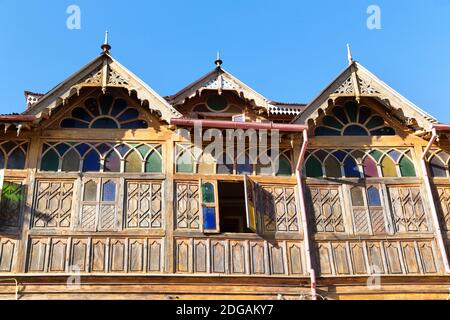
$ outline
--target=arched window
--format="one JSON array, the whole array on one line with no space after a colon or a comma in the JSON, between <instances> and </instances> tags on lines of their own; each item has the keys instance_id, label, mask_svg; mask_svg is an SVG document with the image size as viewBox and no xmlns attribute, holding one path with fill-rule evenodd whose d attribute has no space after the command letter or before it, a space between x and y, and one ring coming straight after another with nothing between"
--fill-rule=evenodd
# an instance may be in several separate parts
<instances>
[{"instance_id":1,"label":"arched window","mask_svg":"<svg viewBox=\"0 0 450 320\"><path fill-rule=\"evenodd\" d=\"M396 166L393 160L387 155L385 155L382 160L381 163L381 167L383 175L383 177L396 177L398 176Z\"/></svg>"},{"instance_id":2,"label":"arched window","mask_svg":"<svg viewBox=\"0 0 450 320\"><path fill-rule=\"evenodd\" d=\"M405 155L403 155L400 160L399 163L400 172L402 177L416 177L416 174L414 166L411 160Z\"/></svg>"},{"instance_id":3,"label":"arched window","mask_svg":"<svg viewBox=\"0 0 450 320\"><path fill-rule=\"evenodd\" d=\"M116 199L116 184L112 181L108 181L103 184L102 197L102 201L107 202L114 202Z\"/></svg>"},{"instance_id":4,"label":"arched window","mask_svg":"<svg viewBox=\"0 0 450 320\"><path fill-rule=\"evenodd\" d=\"M104 172L120 172L121 168L121 161L119 155L113 150L105 157L104 164Z\"/></svg>"},{"instance_id":5,"label":"arched window","mask_svg":"<svg viewBox=\"0 0 450 320\"><path fill-rule=\"evenodd\" d=\"M209 153L204 152L200 158L200 160L198 164L198 168L197 172L203 174L214 174L215 166L216 166L214 157Z\"/></svg>"},{"instance_id":6,"label":"arched window","mask_svg":"<svg viewBox=\"0 0 450 320\"><path fill-rule=\"evenodd\" d=\"M72 172L79 171L80 163L80 157L78 153L75 149L72 149L64 155L62 165L62 171L67 172Z\"/></svg>"},{"instance_id":7,"label":"arched window","mask_svg":"<svg viewBox=\"0 0 450 320\"><path fill-rule=\"evenodd\" d=\"M381 206L381 202L380 193L377 187L372 186L367 189L368 199L368 205L371 206Z\"/></svg>"},{"instance_id":8,"label":"arched window","mask_svg":"<svg viewBox=\"0 0 450 320\"><path fill-rule=\"evenodd\" d=\"M47 150L47 151L44 155L41 161L41 170L44 171L58 171L59 163L59 156L57 152L52 148Z\"/></svg>"},{"instance_id":9,"label":"arched window","mask_svg":"<svg viewBox=\"0 0 450 320\"><path fill-rule=\"evenodd\" d=\"M341 167L340 164L334 156L330 155L325 161L325 165L324 163L325 169L325 173L326 177L334 177L339 178L337 177L342 177Z\"/></svg>"},{"instance_id":10,"label":"arched window","mask_svg":"<svg viewBox=\"0 0 450 320\"><path fill-rule=\"evenodd\" d=\"M71 115L61 121L60 128L82 128L105 129L115 129L119 128L126 129L135 129L148 128L148 125L146 121L139 118L140 116L138 109L135 108L128 105L127 101L121 98L115 98L109 94L102 94L95 98L93 97L86 99L83 105L73 109Z\"/></svg>"},{"instance_id":11,"label":"arched window","mask_svg":"<svg viewBox=\"0 0 450 320\"><path fill-rule=\"evenodd\" d=\"M237 174L246 174L250 175L253 174L253 167L251 163L250 164L250 159L247 153L243 153L237 157L237 164L236 168Z\"/></svg>"},{"instance_id":12,"label":"arched window","mask_svg":"<svg viewBox=\"0 0 450 320\"><path fill-rule=\"evenodd\" d=\"M19 147L17 147L8 157L7 169L24 169L25 165L25 158L26 160L25 152Z\"/></svg>"},{"instance_id":13,"label":"arched window","mask_svg":"<svg viewBox=\"0 0 450 320\"><path fill-rule=\"evenodd\" d=\"M278 165L278 170L276 173L277 176L291 176L292 174L292 168L291 163L285 154L281 154L283 155L280 155Z\"/></svg>"},{"instance_id":14,"label":"arched window","mask_svg":"<svg viewBox=\"0 0 450 320\"><path fill-rule=\"evenodd\" d=\"M89 151L83 161L83 172L96 172L100 171L100 158L98 153L95 149L91 149L93 150Z\"/></svg>"},{"instance_id":15,"label":"arched window","mask_svg":"<svg viewBox=\"0 0 450 320\"><path fill-rule=\"evenodd\" d=\"M349 156L345 159L344 164L344 168L345 176L348 177L357 177L359 178L361 176L359 170L359 168L354 159L350 156Z\"/></svg>"},{"instance_id":16,"label":"arched window","mask_svg":"<svg viewBox=\"0 0 450 320\"><path fill-rule=\"evenodd\" d=\"M217 174L233 174L233 169L234 163L232 158L224 154L223 154L218 158L219 160L217 166Z\"/></svg>"},{"instance_id":17,"label":"arched window","mask_svg":"<svg viewBox=\"0 0 450 320\"><path fill-rule=\"evenodd\" d=\"M161 151L161 147L159 147L151 151L147 157L145 164L145 172L150 173L158 173L162 172L162 162Z\"/></svg>"},{"instance_id":18,"label":"arched window","mask_svg":"<svg viewBox=\"0 0 450 320\"><path fill-rule=\"evenodd\" d=\"M365 177L379 177L377 165L376 163L371 156L368 155L364 160L363 164Z\"/></svg>"},{"instance_id":19,"label":"arched window","mask_svg":"<svg viewBox=\"0 0 450 320\"><path fill-rule=\"evenodd\" d=\"M140 156L136 151L133 151L129 153L125 159L125 172L142 172L142 160Z\"/></svg>"},{"instance_id":20,"label":"arched window","mask_svg":"<svg viewBox=\"0 0 450 320\"><path fill-rule=\"evenodd\" d=\"M84 186L83 202L84 201L96 201L97 199L97 184L95 181L91 180L87 182L86 182Z\"/></svg>"},{"instance_id":21,"label":"arched window","mask_svg":"<svg viewBox=\"0 0 450 320\"><path fill-rule=\"evenodd\" d=\"M395 135L395 130L391 127L387 125L382 117L373 113L372 110L365 106L360 106L354 102L349 101L343 107L339 106L335 106L332 111L332 115L328 115L324 116L319 126L315 130L315 136L372 136Z\"/></svg>"},{"instance_id":22,"label":"arched window","mask_svg":"<svg viewBox=\"0 0 450 320\"><path fill-rule=\"evenodd\" d=\"M177 152L176 165L176 172L183 173L193 173L194 169L194 160L192 155L189 150L191 146L184 146L178 145L177 148L178 154Z\"/></svg>"},{"instance_id":23,"label":"arched window","mask_svg":"<svg viewBox=\"0 0 450 320\"><path fill-rule=\"evenodd\" d=\"M429 159L429 163L430 173L432 177L447 177L447 172L450 168L450 154L446 152L442 151L440 151L435 154Z\"/></svg>"},{"instance_id":24,"label":"arched window","mask_svg":"<svg viewBox=\"0 0 450 320\"><path fill-rule=\"evenodd\" d=\"M305 175L308 177L321 177L323 176L322 165L320 161L313 155L310 155L305 165Z\"/></svg>"}]
</instances>

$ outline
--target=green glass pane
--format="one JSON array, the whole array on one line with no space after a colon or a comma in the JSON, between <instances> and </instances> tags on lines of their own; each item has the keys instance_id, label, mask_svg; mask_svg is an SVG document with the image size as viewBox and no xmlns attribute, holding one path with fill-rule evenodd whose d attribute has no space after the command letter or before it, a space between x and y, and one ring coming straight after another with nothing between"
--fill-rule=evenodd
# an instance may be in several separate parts
<instances>
[{"instance_id":1,"label":"green glass pane","mask_svg":"<svg viewBox=\"0 0 450 320\"><path fill-rule=\"evenodd\" d=\"M162 160L159 154L155 151L153 151L148 157L145 166L145 172L152 173L158 173L162 172Z\"/></svg>"},{"instance_id":2,"label":"green glass pane","mask_svg":"<svg viewBox=\"0 0 450 320\"><path fill-rule=\"evenodd\" d=\"M211 183L205 183L203 184L202 185L202 195L203 203L213 203L215 202L214 191L214 185Z\"/></svg>"},{"instance_id":3,"label":"green glass pane","mask_svg":"<svg viewBox=\"0 0 450 320\"><path fill-rule=\"evenodd\" d=\"M372 129L376 127L382 126L384 123L384 119L379 116L373 116L366 125L366 126L368 129Z\"/></svg>"},{"instance_id":4,"label":"green glass pane","mask_svg":"<svg viewBox=\"0 0 450 320\"><path fill-rule=\"evenodd\" d=\"M19 184L11 182L6 181L3 183L2 194L2 202L5 201L9 202L10 204L15 203L20 203L22 199L22 186Z\"/></svg>"},{"instance_id":5,"label":"green glass pane","mask_svg":"<svg viewBox=\"0 0 450 320\"><path fill-rule=\"evenodd\" d=\"M77 152L73 149L72 149L64 156L62 166L62 171L68 172L79 171L80 158Z\"/></svg>"},{"instance_id":6,"label":"green glass pane","mask_svg":"<svg viewBox=\"0 0 450 320\"><path fill-rule=\"evenodd\" d=\"M44 171L57 171L58 169L59 161L59 157L57 153L52 149L50 149L44 156L42 159L41 166L41 170Z\"/></svg>"},{"instance_id":7,"label":"green glass pane","mask_svg":"<svg viewBox=\"0 0 450 320\"><path fill-rule=\"evenodd\" d=\"M400 161L399 164L401 175L403 177L416 177L416 174L414 166L412 162L405 156L403 156Z\"/></svg>"},{"instance_id":8,"label":"green glass pane","mask_svg":"<svg viewBox=\"0 0 450 320\"><path fill-rule=\"evenodd\" d=\"M334 117L329 116L325 116L322 121L324 125L338 129L342 129L342 127L343 127L341 123L337 121Z\"/></svg>"},{"instance_id":9,"label":"green glass pane","mask_svg":"<svg viewBox=\"0 0 450 320\"><path fill-rule=\"evenodd\" d=\"M221 111L225 109L227 107L228 103L225 97L221 95L212 95L207 99L207 103L208 107L209 107L215 111Z\"/></svg>"},{"instance_id":10,"label":"green glass pane","mask_svg":"<svg viewBox=\"0 0 450 320\"><path fill-rule=\"evenodd\" d=\"M150 149L150 147L146 145L140 145L137 149L140 153L144 158L146 154L147 154Z\"/></svg>"},{"instance_id":11,"label":"green glass pane","mask_svg":"<svg viewBox=\"0 0 450 320\"><path fill-rule=\"evenodd\" d=\"M278 176L291 176L292 174L292 170L291 165L289 161L285 156L281 156L279 159L279 163L278 172L275 174Z\"/></svg>"},{"instance_id":12,"label":"green glass pane","mask_svg":"<svg viewBox=\"0 0 450 320\"><path fill-rule=\"evenodd\" d=\"M89 181L85 184L84 189L83 201L96 201L97 199L97 183L94 181Z\"/></svg>"},{"instance_id":13,"label":"green glass pane","mask_svg":"<svg viewBox=\"0 0 450 320\"><path fill-rule=\"evenodd\" d=\"M381 151L377 150L372 150L370 153L371 156L378 162L381 157L382 157L383 153Z\"/></svg>"},{"instance_id":14,"label":"green glass pane","mask_svg":"<svg viewBox=\"0 0 450 320\"><path fill-rule=\"evenodd\" d=\"M353 102L350 102L346 104L345 107L347 114L350 120L350 122L356 122L357 120L357 114L358 108L357 104Z\"/></svg>"},{"instance_id":15,"label":"green glass pane","mask_svg":"<svg viewBox=\"0 0 450 320\"><path fill-rule=\"evenodd\" d=\"M126 157L125 162L125 172L142 172L142 161L140 157L136 152L132 152Z\"/></svg>"},{"instance_id":16,"label":"green glass pane","mask_svg":"<svg viewBox=\"0 0 450 320\"><path fill-rule=\"evenodd\" d=\"M191 157L188 152L184 152L178 157L176 165L176 171L182 173L192 173L193 171L193 162Z\"/></svg>"},{"instance_id":17,"label":"green glass pane","mask_svg":"<svg viewBox=\"0 0 450 320\"><path fill-rule=\"evenodd\" d=\"M323 176L322 167L320 161L318 160L314 157L310 157L307 161L305 167L305 173L307 177L321 177Z\"/></svg>"}]
</instances>

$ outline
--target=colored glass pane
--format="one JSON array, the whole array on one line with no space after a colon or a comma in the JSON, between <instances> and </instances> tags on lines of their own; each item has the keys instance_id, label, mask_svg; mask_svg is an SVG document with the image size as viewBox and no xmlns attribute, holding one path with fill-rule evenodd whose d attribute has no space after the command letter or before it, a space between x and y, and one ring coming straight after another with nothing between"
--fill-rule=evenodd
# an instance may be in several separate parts
<instances>
[{"instance_id":1,"label":"colored glass pane","mask_svg":"<svg viewBox=\"0 0 450 320\"><path fill-rule=\"evenodd\" d=\"M350 120L350 122L356 122L357 120L357 116L358 108L357 104L353 102L350 102L346 104L345 107L347 114Z\"/></svg>"},{"instance_id":2,"label":"colored glass pane","mask_svg":"<svg viewBox=\"0 0 450 320\"><path fill-rule=\"evenodd\" d=\"M435 154L429 163L430 170L433 177L446 177L446 169L444 164Z\"/></svg>"},{"instance_id":3,"label":"colored glass pane","mask_svg":"<svg viewBox=\"0 0 450 320\"><path fill-rule=\"evenodd\" d=\"M83 172L95 172L100 171L100 162L99 155L95 150L91 150L86 156L84 159L83 164Z\"/></svg>"},{"instance_id":4,"label":"colored glass pane","mask_svg":"<svg viewBox=\"0 0 450 320\"><path fill-rule=\"evenodd\" d=\"M370 155L376 160L374 161L379 161L383 154L381 151L377 150L372 150L370 153Z\"/></svg>"},{"instance_id":5,"label":"colored glass pane","mask_svg":"<svg viewBox=\"0 0 450 320\"><path fill-rule=\"evenodd\" d=\"M305 173L307 177L322 177L323 175L322 169L321 162L316 159L315 157L311 156L307 161L305 165Z\"/></svg>"},{"instance_id":6,"label":"colored glass pane","mask_svg":"<svg viewBox=\"0 0 450 320\"><path fill-rule=\"evenodd\" d=\"M90 98L85 101L85 105L88 111L95 117L99 116L100 114L98 107L98 104L96 99L94 98Z\"/></svg>"},{"instance_id":7,"label":"colored glass pane","mask_svg":"<svg viewBox=\"0 0 450 320\"><path fill-rule=\"evenodd\" d=\"M388 156L385 156L382 161L381 164L382 171L383 177L397 177L398 175L397 176L396 166L392 159Z\"/></svg>"},{"instance_id":8,"label":"colored glass pane","mask_svg":"<svg viewBox=\"0 0 450 320\"><path fill-rule=\"evenodd\" d=\"M139 112L135 109L133 108L129 108L119 116L118 121L121 122L125 121L130 120L136 119L139 115Z\"/></svg>"},{"instance_id":9,"label":"colored glass pane","mask_svg":"<svg viewBox=\"0 0 450 320\"><path fill-rule=\"evenodd\" d=\"M78 107L72 111L72 116L75 118L89 122L93 119L92 118L84 108Z\"/></svg>"},{"instance_id":10,"label":"colored glass pane","mask_svg":"<svg viewBox=\"0 0 450 320\"><path fill-rule=\"evenodd\" d=\"M372 129L376 127L382 126L384 123L384 119L382 117L378 116L373 116L368 122L366 125L367 128Z\"/></svg>"},{"instance_id":11,"label":"colored glass pane","mask_svg":"<svg viewBox=\"0 0 450 320\"><path fill-rule=\"evenodd\" d=\"M362 127L358 125L350 125L344 129L343 134L345 136L368 136L368 133L365 128Z\"/></svg>"},{"instance_id":12,"label":"colored glass pane","mask_svg":"<svg viewBox=\"0 0 450 320\"><path fill-rule=\"evenodd\" d=\"M49 149L45 154L42 159L41 164L41 170L44 171L57 171L58 169L59 161L59 157L57 153L52 149Z\"/></svg>"},{"instance_id":13,"label":"colored glass pane","mask_svg":"<svg viewBox=\"0 0 450 320\"><path fill-rule=\"evenodd\" d=\"M250 163L250 159L249 159L248 155L242 155L237 158L237 174L251 174L253 173L252 166Z\"/></svg>"},{"instance_id":14,"label":"colored glass pane","mask_svg":"<svg viewBox=\"0 0 450 320\"><path fill-rule=\"evenodd\" d=\"M125 162L125 172L142 172L142 161L138 153L134 151L133 151L126 157Z\"/></svg>"},{"instance_id":15,"label":"colored glass pane","mask_svg":"<svg viewBox=\"0 0 450 320\"><path fill-rule=\"evenodd\" d=\"M360 124L364 124L370 116L372 112L371 111L368 107L362 106L359 111L359 117L358 121Z\"/></svg>"},{"instance_id":16,"label":"colored glass pane","mask_svg":"<svg viewBox=\"0 0 450 320\"><path fill-rule=\"evenodd\" d=\"M176 167L176 171L182 173L192 173L193 171L193 160L191 156L188 151L183 151L179 156L177 160Z\"/></svg>"},{"instance_id":17,"label":"colored glass pane","mask_svg":"<svg viewBox=\"0 0 450 320\"><path fill-rule=\"evenodd\" d=\"M339 136L340 134L340 132L336 130L324 127L317 127L315 130L315 135L318 136Z\"/></svg>"},{"instance_id":18,"label":"colored glass pane","mask_svg":"<svg viewBox=\"0 0 450 320\"><path fill-rule=\"evenodd\" d=\"M77 152L73 149L68 152L67 152L63 158L62 167L62 171L67 172L72 172L79 171L80 161L80 157Z\"/></svg>"},{"instance_id":19,"label":"colored glass pane","mask_svg":"<svg viewBox=\"0 0 450 320\"><path fill-rule=\"evenodd\" d=\"M415 177L416 175L415 169L413 164L411 160L408 157L404 156L400 159L399 166L402 178L403 177Z\"/></svg>"},{"instance_id":20,"label":"colored glass pane","mask_svg":"<svg viewBox=\"0 0 450 320\"><path fill-rule=\"evenodd\" d=\"M360 177L360 174L359 169L356 163L353 158L349 157L344 161L344 168L345 176L348 177Z\"/></svg>"},{"instance_id":21,"label":"colored glass pane","mask_svg":"<svg viewBox=\"0 0 450 320\"><path fill-rule=\"evenodd\" d=\"M118 127L118 125L113 119L105 117L104 117L96 119L93 123L92 122L91 128L98 129L117 129Z\"/></svg>"},{"instance_id":22,"label":"colored glass pane","mask_svg":"<svg viewBox=\"0 0 450 320\"><path fill-rule=\"evenodd\" d=\"M202 184L202 199L203 203L214 203L215 201L214 190L214 186L213 184L208 182L209 183L206 183Z\"/></svg>"},{"instance_id":23,"label":"colored glass pane","mask_svg":"<svg viewBox=\"0 0 450 320\"><path fill-rule=\"evenodd\" d=\"M61 123L61 128L87 128L89 127L88 123L83 122L79 120L70 118L65 118Z\"/></svg>"},{"instance_id":24,"label":"colored glass pane","mask_svg":"<svg viewBox=\"0 0 450 320\"><path fill-rule=\"evenodd\" d=\"M104 162L104 171L107 172L120 172L121 168L120 167L121 163L119 155L114 151L111 151L105 159Z\"/></svg>"},{"instance_id":25,"label":"colored glass pane","mask_svg":"<svg viewBox=\"0 0 450 320\"><path fill-rule=\"evenodd\" d=\"M53 147L58 151L59 155L63 156L65 153L70 147L70 145L64 143L60 143Z\"/></svg>"},{"instance_id":26,"label":"colored glass pane","mask_svg":"<svg viewBox=\"0 0 450 320\"><path fill-rule=\"evenodd\" d=\"M161 157L157 151L152 151L147 158L145 165L145 172L150 173L158 173L162 172L162 161Z\"/></svg>"},{"instance_id":27,"label":"colored glass pane","mask_svg":"<svg viewBox=\"0 0 450 320\"><path fill-rule=\"evenodd\" d=\"M111 202L115 201L116 197L116 184L112 181L107 181L103 186L102 197L102 201Z\"/></svg>"},{"instance_id":28,"label":"colored glass pane","mask_svg":"<svg viewBox=\"0 0 450 320\"><path fill-rule=\"evenodd\" d=\"M367 189L368 198L368 202L369 206L381 206L381 201L380 194L379 190L375 187L372 186Z\"/></svg>"},{"instance_id":29,"label":"colored glass pane","mask_svg":"<svg viewBox=\"0 0 450 320\"><path fill-rule=\"evenodd\" d=\"M2 151L0 151L0 169L3 169L5 166L5 162L4 155Z\"/></svg>"},{"instance_id":30,"label":"colored glass pane","mask_svg":"<svg viewBox=\"0 0 450 320\"><path fill-rule=\"evenodd\" d=\"M287 157L283 155L279 157L278 168L278 170L276 174L278 176L291 176L292 174L292 169L290 161L286 158Z\"/></svg>"},{"instance_id":31,"label":"colored glass pane","mask_svg":"<svg viewBox=\"0 0 450 320\"><path fill-rule=\"evenodd\" d=\"M348 120L346 115L344 111L341 107L335 107L332 112L336 117L336 118L340 120L344 125L348 123Z\"/></svg>"},{"instance_id":32,"label":"colored glass pane","mask_svg":"<svg viewBox=\"0 0 450 320\"><path fill-rule=\"evenodd\" d=\"M24 169L25 165L25 154L21 148L17 148L9 155L8 159L7 168L10 169Z\"/></svg>"},{"instance_id":33,"label":"colored glass pane","mask_svg":"<svg viewBox=\"0 0 450 320\"><path fill-rule=\"evenodd\" d=\"M221 95L212 95L207 99L207 103L208 107L215 111L221 111L225 109L227 107L228 103L225 97Z\"/></svg>"},{"instance_id":34,"label":"colored glass pane","mask_svg":"<svg viewBox=\"0 0 450 320\"><path fill-rule=\"evenodd\" d=\"M366 157L363 163L365 177L379 177L377 166L375 162L370 156Z\"/></svg>"},{"instance_id":35,"label":"colored glass pane","mask_svg":"<svg viewBox=\"0 0 450 320\"><path fill-rule=\"evenodd\" d=\"M111 111L111 116L116 116L121 112L127 107L127 102L124 100L120 98L119 98L115 100L113 107Z\"/></svg>"},{"instance_id":36,"label":"colored glass pane","mask_svg":"<svg viewBox=\"0 0 450 320\"><path fill-rule=\"evenodd\" d=\"M340 129L344 126L342 124L337 121L334 117L329 116L325 116L322 121L324 125L338 129Z\"/></svg>"},{"instance_id":37,"label":"colored glass pane","mask_svg":"<svg viewBox=\"0 0 450 320\"><path fill-rule=\"evenodd\" d=\"M392 150L388 152L388 155L395 161L393 162L397 162L401 154L396 150Z\"/></svg>"},{"instance_id":38,"label":"colored glass pane","mask_svg":"<svg viewBox=\"0 0 450 320\"><path fill-rule=\"evenodd\" d=\"M203 208L203 228L207 230L212 230L216 229L216 225L215 208L214 208L207 207Z\"/></svg>"},{"instance_id":39,"label":"colored glass pane","mask_svg":"<svg viewBox=\"0 0 450 320\"><path fill-rule=\"evenodd\" d=\"M90 148L90 146L86 144L80 144L75 147L80 155L83 157L85 154Z\"/></svg>"},{"instance_id":40,"label":"colored glass pane","mask_svg":"<svg viewBox=\"0 0 450 320\"><path fill-rule=\"evenodd\" d=\"M342 175L340 166L339 162L334 158L335 157L329 156L325 162L325 168L326 176L329 177L342 177Z\"/></svg>"},{"instance_id":41,"label":"colored glass pane","mask_svg":"<svg viewBox=\"0 0 450 320\"><path fill-rule=\"evenodd\" d=\"M360 187L355 187L351 189L351 197L353 206L364 206L364 202L362 188Z\"/></svg>"},{"instance_id":42,"label":"colored glass pane","mask_svg":"<svg viewBox=\"0 0 450 320\"><path fill-rule=\"evenodd\" d=\"M103 94L102 96L101 94L99 98L100 108L103 115L108 115L110 111L111 106L113 101L113 97L109 94Z\"/></svg>"}]
</instances>

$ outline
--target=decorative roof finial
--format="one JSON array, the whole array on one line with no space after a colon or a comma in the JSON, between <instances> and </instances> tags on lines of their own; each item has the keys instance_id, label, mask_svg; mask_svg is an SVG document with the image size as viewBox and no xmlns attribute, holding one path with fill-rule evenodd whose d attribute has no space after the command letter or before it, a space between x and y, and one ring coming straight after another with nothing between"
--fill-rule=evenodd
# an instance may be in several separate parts
<instances>
[{"instance_id":1,"label":"decorative roof finial","mask_svg":"<svg viewBox=\"0 0 450 320\"><path fill-rule=\"evenodd\" d=\"M217 51L217 54L215 62L214 62L217 67L220 67L221 66L223 62L220 57L220 53L221 52Z\"/></svg>"},{"instance_id":2,"label":"decorative roof finial","mask_svg":"<svg viewBox=\"0 0 450 320\"><path fill-rule=\"evenodd\" d=\"M103 51L103 53L109 53L109 51L111 48L111 47L108 42L108 31L106 31L105 34L105 39L104 43L101 47L101 48Z\"/></svg>"},{"instance_id":3,"label":"decorative roof finial","mask_svg":"<svg viewBox=\"0 0 450 320\"><path fill-rule=\"evenodd\" d=\"M347 48L348 60L350 66L354 61L352 57L351 48L350 49L350 44L347 44Z\"/></svg>"}]
</instances>

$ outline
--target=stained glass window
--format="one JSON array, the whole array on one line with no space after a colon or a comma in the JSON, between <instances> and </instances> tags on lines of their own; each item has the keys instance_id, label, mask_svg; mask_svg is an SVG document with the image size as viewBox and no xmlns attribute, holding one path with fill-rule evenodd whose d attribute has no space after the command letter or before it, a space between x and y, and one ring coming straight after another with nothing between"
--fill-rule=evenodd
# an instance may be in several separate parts
<instances>
[{"instance_id":1,"label":"stained glass window","mask_svg":"<svg viewBox=\"0 0 450 320\"><path fill-rule=\"evenodd\" d=\"M323 117L319 126L315 130L315 136L369 136L394 135L395 131L392 127L386 126L383 118L373 113L371 109L365 106L361 106L352 101L345 103L344 107L337 106L332 109L333 116L329 115Z\"/></svg>"},{"instance_id":2,"label":"stained glass window","mask_svg":"<svg viewBox=\"0 0 450 320\"><path fill-rule=\"evenodd\" d=\"M192 173L193 171L193 159L189 152L185 150L186 151L182 151L180 155L178 156L176 164L176 171L182 173Z\"/></svg>"},{"instance_id":3,"label":"stained glass window","mask_svg":"<svg viewBox=\"0 0 450 320\"><path fill-rule=\"evenodd\" d=\"M107 172L120 172L121 168L121 161L119 156L115 151L111 151L106 157L104 161L104 171Z\"/></svg>"},{"instance_id":4,"label":"stained glass window","mask_svg":"<svg viewBox=\"0 0 450 320\"><path fill-rule=\"evenodd\" d=\"M329 156L325 162L325 172L327 177L342 177L341 168L339 162L333 156Z\"/></svg>"},{"instance_id":5,"label":"stained glass window","mask_svg":"<svg viewBox=\"0 0 450 320\"><path fill-rule=\"evenodd\" d=\"M214 159L212 155L207 153L203 153L203 154L198 165L198 173L207 174L212 174L214 173L215 163Z\"/></svg>"},{"instance_id":6,"label":"stained glass window","mask_svg":"<svg viewBox=\"0 0 450 320\"><path fill-rule=\"evenodd\" d=\"M214 186L213 184L208 182L209 183L203 183L202 186L202 198L203 203L214 203L215 201L214 190Z\"/></svg>"},{"instance_id":7,"label":"stained glass window","mask_svg":"<svg viewBox=\"0 0 450 320\"><path fill-rule=\"evenodd\" d=\"M140 115L138 109L129 106L125 100L120 98L115 99L111 94L102 94L96 98L91 97L85 100L84 105L74 108L70 116L62 120L61 125L62 128L83 128L106 129L115 129L117 128L132 129L148 128L148 123L144 120L139 118Z\"/></svg>"},{"instance_id":8,"label":"stained glass window","mask_svg":"<svg viewBox=\"0 0 450 320\"><path fill-rule=\"evenodd\" d=\"M429 162L430 172L431 170L431 175L434 177L446 177L447 175L447 170L445 165L443 161L436 155L434 155Z\"/></svg>"},{"instance_id":9,"label":"stained glass window","mask_svg":"<svg viewBox=\"0 0 450 320\"><path fill-rule=\"evenodd\" d=\"M305 167L305 173L307 177L322 177L323 175L321 162L315 157L314 156L310 156L306 162Z\"/></svg>"},{"instance_id":10,"label":"stained glass window","mask_svg":"<svg viewBox=\"0 0 450 320\"><path fill-rule=\"evenodd\" d=\"M150 173L158 173L162 172L162 160L160 155L157 150L153 150L149 155L147 158L145 165L145 172ZM160 152L160 147L159 150Z\"/></svg>"},{"instance_id":11,"label":"stained glass window","mask_svg":"<svg viewBox=\"0 0 450 320\"><path fill-rule=\"evenodd\" d=\"M366 177L377 177L379 176L378 172L377 165L373 159L369 156L368 155L365 159L363 164L364 168L364 173Z\"/></svg>"},{"instance_id":12,"label":"stained glass window","mask_svg":"<svg viewBox=\"0 0 450 320\"><path fill-rule=\"evenodd\" d=\"M381 202L380 193L378 189L376 187L372 186L367 189L368 198L368 202L369 206L381 206Z\"/></svg>"},{"instance_id":13,"label":"stained glass window","mask_svg":"<svg viewBox=\"0 0 450 320\"><path fill-rule=\"evenodd\" d=\"M42 159L41 162L41 170L44 171L56 171L58 170L59 162L59 155L53 149L49 149L45 154Z\"/></svg>"},{"instance_id":14,"label":"stained glass window","mask_svg":"<svg viewBox=\"0 0 450 320\"><path fill-rule=\"evenodd\" d=\"M86 182L84 186L84 190L83 201L96 201L97 199L97 184L95 181L89 180L91 181Z\"/></svg>"},{"instance_id":15,"label":"stained glass window","mask_svg":"<svg viewBox=\"0 0 450 320\"><path fill-rule=\"evenodd\" d=\"M399 166L402 178L403 177L415 177L416 175L415 169L413 164L409 158L404 155L401 159L399 163Z\"/></svg>"},{"instance_id":16,"label":"stained glass window","mask_svg":"<svg viewBox=\"0 0 450 320\"><path fill-rule=\"evenodd\" d=\"M383 175L383 177L395 177L399 176L397 174L396 166L394 162L388 155L384 156L381 162L381 166Z\"/></svg>"},{"instance_id":17,"label":"stained glass window","mask_svg":"<svg viewBox=\"0 0 450 320\"><path fill-rule=\"evenodd\" d=\"M247 154L241 154L237 159L237 174L252 174L253 172L252 165L250 162L250 160Z\"/></svg>"},{"instance_id":18,"label":"stained glass window","mask_svg":"<svg viewBox=\"0 0 450 320\"><path fill-rule=\"evenodd\" d=\"M96 172L100 171L100 160L99 155L96 150L91 150L86 156L84 159L83 164L83 172Z\"/></svg>"},{"instance_id":19,"label":"stained glass window","mask_svg":"<svg viewBox=\"0 0 450 320\"><path fill-rule=\"evenodd\" d=\"M16 148L9 156L8 158L7 169L24 169L25 165L25 154L21 148Z\"/></svg>"},{"instance_id":20,"label":"stained glass window","mask_svg":"<svg viewBox=\"0 0 450 320\"><path fill-rule=\"evenodd\" d=\"M348 177L360 177L360 174L359 169L354 159L350 157L347 157L344 162L344 168L345 176Z\"/></svg>"},{"instance_id":21,"label":"stained glass window","mask_svg":"<svg viewBox=\"0 0 450 320\"><path fill-rule=\"evenodd\" d=\"M216 221L215 208L209 207L204 207L203 210L203 225L204 229L209 230L217 229L216 228Z\"/></svg>"},{"instance_id":22,"label":"stained glass window","mask_svg":"<svg viewBox=\"0 0 450 320\"><path fill-rule=\"evenodd\" d=\"M103 184L102 199L102 201L108 202L112 202L116 200L116 184L112 181L107 181L107 182Z\"/></svg>"},{"instance_id":23,"label":"stained glass window","mask_svg":"<svg viewBox=\"0 0 450 320\"><path fill-rule=\"evenodd\" d=\"M125 172L142 172L142 161L138 153L134 151L133 151L126 157L125 162Z\"/></svg>"},{"instance_id":24,"label":"stained glass window","mask_svg":"<svg viewBox=\"0 0 450 320\"><path fill-rule=\"evenodd\" d=\"M233 174L233 160L228 156L223 155L218 159L220 160L218 164L217 165L217 174Z\"/></svg>"},{"instance_id":25,"label":"stained glass window","mask_svg":"<svg viewBox=\"0 0 450 320\"><path fill-rule=\"evenodd\" d=\"M80 161L80 157L74 148L64 155L63 161L62 164L62 171L66 172L70 172L79 171Z\"/></svg>"},{"instance_id":26,"label":"stained glass window","mask_svg":"<svg viewBox=\"0 0 450 320\"><path fill-rule=\"evenodd\" d=\"M292 169L291 164L289 160L285 155L282 155L279 157L278 170L276 174L278 176L291 176L292 174Z\"/></svg>"}]
</instances>

